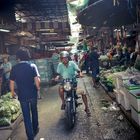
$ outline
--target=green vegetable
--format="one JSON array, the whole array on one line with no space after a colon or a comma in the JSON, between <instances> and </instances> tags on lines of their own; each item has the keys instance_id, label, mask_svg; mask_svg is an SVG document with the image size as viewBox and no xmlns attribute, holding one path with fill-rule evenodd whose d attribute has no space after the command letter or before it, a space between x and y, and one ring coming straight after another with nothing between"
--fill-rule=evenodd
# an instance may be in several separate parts
<instances>
[{"instance_id":1,"label":"green vegetable","mask_svg":"<svg viewBox=\"0 0 140 140\"><path fill-rule=\"evenodd\" d=\"M9 119L5 117L1 118L0 119L0 126L7 126L11 124L11 119Z\"/></svg>"},{"instance_id":2,"label":"green vegetable","mask_svg":"<svg viewBox=\"0 0 140 140\"><path fill-rule=\"evenodd\" d=\"M5 100L9 100L13 98L12 97L11 92L10 92L6 94L1 96L1 100L2 98L5 102Z\"/></svg>"},{"instance_id":3,"label":"green vegetable","mask_svg":"<svg viewBox=\"0 0 140 140\"><path fill-rule=\"evenodd\" d=\"M5 105L7 104L2 104L4 105L0 107L0 117L11 117L11 111L9 107L10 106Z\"/></svg>"},{"instance_id":4,"label":"green vegetable","mask_svg":"<svg viewBox=\"0 0 140 140\"><path fill-rule=\"evenodd\" d=\"M17 119L20 114L20 112L16 112L18 113L12 114L11 121L12 122L13 122Z\"/></svg>"},{"instance_id":5,"label":"green vegetable","mask_svg":"<svg viewBox=\"0 0 140 140\"><path fill-rule=\"evenodd\" d=\"M20 109L20 105L18 101L13 99L13 100L8 101L10 102L6 101L5 104L8 104L6 105L10 108L11 114L17 113Z\"/></svg>"}]
</instances>

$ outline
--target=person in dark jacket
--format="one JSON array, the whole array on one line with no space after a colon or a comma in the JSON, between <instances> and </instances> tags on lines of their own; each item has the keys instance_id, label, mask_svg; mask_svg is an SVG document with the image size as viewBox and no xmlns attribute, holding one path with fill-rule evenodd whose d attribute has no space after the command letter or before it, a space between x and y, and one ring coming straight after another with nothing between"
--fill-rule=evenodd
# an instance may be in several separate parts
<instances>
[{"instance_id":1,"label":"person in dark jacket","mask_svg":"<svg viewBox=\"0 0 140 140\"><path fill-rule=\"evenodd\" d=\"M91 52L89 56L90 64L90 68L92 72L92 74L93 86L96 88L98 86L96 81L97 79L98 74L99 76L99 54L97 53L97 49L94 47L92 47L91 50Z\"/></svg>"},{"instance_id":2,"label":"person in dark jacket","mask_svg":"<svg viewBox=\"0 0 140 140\"><path fill-rule=\"evenodd\" d=\"M85 58L85 63L84 61L85 65L86 74L89 74L89 51L87 51L84 56Z\"/></svg>"},{"instance_id":3,"label":"person in dark jacket","mask_svg":"<svg viewBox=\"0 0 140 140\"><path fill-rule=\"evenodd\" d=\"M39 74L36 65L28 62L29 58L29 52L25 49L19 49L16 54L16 55L18 62L12 69L10 75L10 87L12 96L15 97L16 94L20 103L23 115L25 128L28 139L29 140L34 140L35 135L38 133L39 129L38 119L37 102L37 92L40 88L40 83ZM15 94L14 87L14 83L16 83L17 87L17 91Z\"/></svg>"}]
</instances>

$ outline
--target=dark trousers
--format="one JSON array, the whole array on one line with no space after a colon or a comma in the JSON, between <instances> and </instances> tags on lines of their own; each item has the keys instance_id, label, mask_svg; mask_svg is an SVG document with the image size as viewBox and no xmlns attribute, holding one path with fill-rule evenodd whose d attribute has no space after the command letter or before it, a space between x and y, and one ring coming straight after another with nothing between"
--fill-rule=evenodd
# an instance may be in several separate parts
<instances>
[{"instance_id":1,"label":"dark trousers","mask_svg":"<svg viewBox=\"0 0 140 140\"><path fill-rule=\"evenodd\" d=\"M29 140L34 140L34 134L38 128L38 118L37 103L37 99L30 99L29 101L21 102L20 102L22 110L24 121L25 128L28 139Z\"/></svg>"},{"instance_id":2,"label":"dark trousers","mask_svg":"<svg viewBox=\"0 0 140 140\"><path fill-rule=\"evenodd\" d=\"M89 62L87 61L85 61L85 68L87 75L89 72Z\"/></svg>"}]
</instances>

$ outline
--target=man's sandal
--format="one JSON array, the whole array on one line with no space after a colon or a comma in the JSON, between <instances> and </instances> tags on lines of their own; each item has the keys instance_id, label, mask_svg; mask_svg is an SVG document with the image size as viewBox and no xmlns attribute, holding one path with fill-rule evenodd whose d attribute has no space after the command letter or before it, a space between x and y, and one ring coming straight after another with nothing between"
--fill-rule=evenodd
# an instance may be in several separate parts
<instances>
[{"instance_id":1,"label":"man's sandal","mask_svg":"<svg viewBox=\"0 0 140 140\"><path fill-rule=\"evenodd\" d=\"M91 113L89 109L85 109L85 111L88 117L92 116L91 115Z\"/></svg>"}]
</instances>

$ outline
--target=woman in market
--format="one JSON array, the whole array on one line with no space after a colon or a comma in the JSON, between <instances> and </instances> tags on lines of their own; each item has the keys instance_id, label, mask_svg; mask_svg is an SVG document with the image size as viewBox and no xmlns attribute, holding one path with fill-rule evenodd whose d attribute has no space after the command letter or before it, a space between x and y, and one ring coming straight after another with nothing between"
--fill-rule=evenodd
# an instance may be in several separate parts
<instances>
[{"instance_id":1,"label":"woman in market","mask_svg":"<svg viewBox=\"0 0 140 140\"><path fill-rule=\"evenodd\" d=\"M126 51L121 48L118 50L118 62L120 66L123 65L124 65L126 56Z\"/></svg>"},{"instance_id":2,"label":"woman in market","mask_svg":"<svg viewBox=\"0 0 140 140\"><path fill-rule=\"evenodd\" d=\"M2 63L1 68L3 68L2 84L2 92L1 90L2 94L5 94L10 91L9 84L10 70L11 72L12 66L12 65L9 61L8 57L4 57L3 60L3 65Z\"/></svg>"},{"instance_id":3,"label":"woman in market","mask_svg":"<svg viewBox=\"0 0 140 140\"><path fill-rule=\"evenodd\" d=\"M85 60L84 64L85 62L84 66L85 65L86 74L89 74L89 49L85 54L84 56Z\"/></svg>"},{"instance_id":4,"label":"woman in market","mask_svg":"<svg viewBox=\"0 0 140 140\"><path fill-rule=\"evenodd\" d=\"M81 71L81 73L84 69L85 60L84 53L86 52L82 51L80 54L79 61L79 67Z\"/></svg>"},{"instance_id":5,"label":"woman in market","mask_svg":"<svg viewBox=\"0 0 140 140\"><path fill-rule=\"evenodd\" d=\"M93 47L91 47L91 52L89 56L90 64L90 68L92 72L92 75L93 87L97 88L98 86L97 77L98 79L99 71L99 55L97 51L97 48Z\"/></svg>"}]
</instances>

